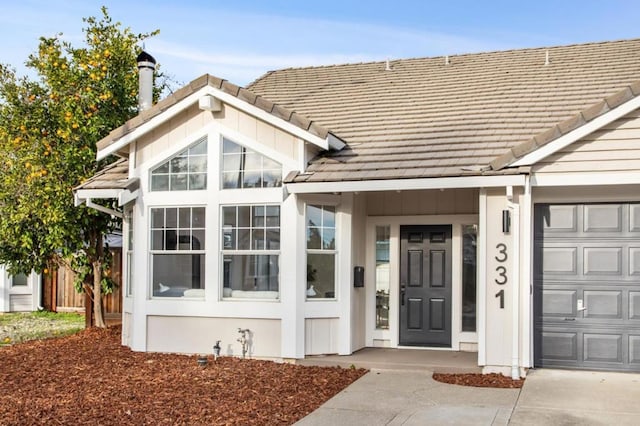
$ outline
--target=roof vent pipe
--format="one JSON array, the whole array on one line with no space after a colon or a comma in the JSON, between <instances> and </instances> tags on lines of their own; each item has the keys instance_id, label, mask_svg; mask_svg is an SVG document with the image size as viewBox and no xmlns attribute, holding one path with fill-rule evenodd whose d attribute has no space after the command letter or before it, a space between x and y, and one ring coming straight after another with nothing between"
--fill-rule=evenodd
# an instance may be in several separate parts
<instances>
[{"instance_id":1,"label":"roof vent pipe","mask_svg":"<svg viewBox=\"0 0 640 426\"><path fill-rule=\"evenodd\" d=\"M392 68L391 68L389 59L386 59L385 71L392 71Z\"/></svg>"},{"instance_id":2,"label":"roof vent pipe","mask_svg":"<svg viewBox=\"0 0 640 426\"><path fill-rule=\"evenodd\" d=\"M549 55L549 50L546 50L545 57L545 61L544 65L547 66L550 64Z\"/></svg>"},{"instance_id":3,"label":"roof vent pipe","mask_svg":"<svg viewBox=\"0 0 640 426\"><path fill-rule=\"evenodd\" d=\"M447 54L445 57L445 65L450 65L450 62L449 57Z\"/></svg>"},{"instance_id":4,"label":"roof vent pipe","mask_svg":"<svg viewBox=\"0 0 640 426\"><path fill-rule=\"evenodd\" d=\"M144 51L142 51L137 58L137 64L139 72L139 88L138 101L139 111L141 112L152 107L153 101L153 82L156 60L151 55Z\"/></svg>"}]
</instances>

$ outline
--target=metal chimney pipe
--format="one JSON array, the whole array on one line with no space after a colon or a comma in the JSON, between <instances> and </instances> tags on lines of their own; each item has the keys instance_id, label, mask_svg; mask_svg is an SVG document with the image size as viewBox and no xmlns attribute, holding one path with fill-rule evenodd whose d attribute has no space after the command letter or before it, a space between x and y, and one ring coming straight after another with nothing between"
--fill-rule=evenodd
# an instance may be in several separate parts
<instances>
[{"instance_id":1,"label":"metal chimney pipe","mask_svg":"<svg viewBox=\"0 0 640 426\"><path fill-rule=\"evenodd\" d=\"M142 51L137 58L137 64L139 72L139 85L138 104L140 112L151 108L153 104L153 84L154 72L156 64L156 60L151 55L144 51Z\"/></svg>"}]
</instances>

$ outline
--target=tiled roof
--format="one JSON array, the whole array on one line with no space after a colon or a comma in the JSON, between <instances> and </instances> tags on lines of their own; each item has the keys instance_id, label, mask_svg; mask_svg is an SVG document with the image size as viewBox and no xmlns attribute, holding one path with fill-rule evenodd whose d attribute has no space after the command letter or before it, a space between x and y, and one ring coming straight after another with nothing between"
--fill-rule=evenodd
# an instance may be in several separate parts
<instances>
[{"instance_id":1,"label":"tiled roof","mask_svg":"<svg viewBox=\"0 0 640 426\"><path fill-rule=\"evenodd\" d=\"M108 147L124 136L133 131L138 127L204 87L211 86L261 109L302 129L314 135L324 139L329 135L329 130L304 116L296 112L255 94L248 90L216 77L205 74L160 101L149 109L144 111L121 126L110 132L108 136L104 138L97 143L98 150L102 150Z\"/></svg>"},{"instance_id":2,"label":"tiled roof","mask_svg":"<svg viewBox=\"0 0 640 426\"><path fill-rule=\"evenodd\" d=\"M280 70L268 73L248 86L251 91L319 123L348 144L342 151L325 153L312 161L306 173L292 179L297 182L435 177L514 172L502 169L514 160L637 95L640 78L640 39L632 40L462 55L443 57L397 60L390 61L390 70L386 70L386 62L378 62Z\"/></svg>"},{"instance_id":3,"label":"tiled roof","mask_svg":"<svg viewBox=\"0 0 640 426\"><path fill-rule=\"evenodd\" d=\"M122 158L105 167L96 174L78 186L73 190L102 189L133 189L138 183L138 179L129 179L128 172L129 172L128 159Z\"/></svg>"}]
</instances>

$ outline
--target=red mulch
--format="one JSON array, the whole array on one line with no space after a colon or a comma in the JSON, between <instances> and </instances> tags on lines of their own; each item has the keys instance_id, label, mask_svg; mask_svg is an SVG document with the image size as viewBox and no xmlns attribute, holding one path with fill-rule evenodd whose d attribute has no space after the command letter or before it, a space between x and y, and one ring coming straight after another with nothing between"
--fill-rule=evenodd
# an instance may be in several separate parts
<instances>
[{"instance_id":1,"label":"red mulch","mask_svg":"<svg viewBox=\"0 0 640 426\"><path fill-rule=\"evenodd\" d=\"M301 366L264 361L223 357L214 362L212 355L206 368L198 366L196 356L133 352L120 345L120 332L116 329L91 329L65 338L29 342L0 349L0 424L84 424L123 425L168 424L264 425L291 424L305 416L364 374L367 370Z\"/></svg>"},{"instance_id":2,"label":"red mulch","mask_svg":"<svg viewBox=\"0 0 640 426\"><path fill-rule=\"evenodd\" d=\"M506 388L521 388L524 382L524 379L514 380L503 375L494 373L490 374L477 374L473 373L461 374L455 374L433 373L433 379L437 381L450 384L454 384L466 386L481 387Z\"/></svg>"}]
</instances>

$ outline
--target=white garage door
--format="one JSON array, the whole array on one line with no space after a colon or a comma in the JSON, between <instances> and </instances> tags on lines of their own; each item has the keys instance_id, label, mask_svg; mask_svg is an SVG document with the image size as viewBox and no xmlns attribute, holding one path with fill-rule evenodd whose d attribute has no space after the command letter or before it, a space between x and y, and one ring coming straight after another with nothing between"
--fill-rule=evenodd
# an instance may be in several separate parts
<instances>
[{"instance_id":1,"label":"white garage door","mask_svg":"<svg viewBox=\"0 0 640 426\"><path fill-rule=\"evenodd\" d=\"M537 204L535 208L534 278L535 354L535 366L555 366L565 368L629 371L640 371L640 204L611 203L607 204L573 204L559 205Z\"/></svg>"}]
</instances>

